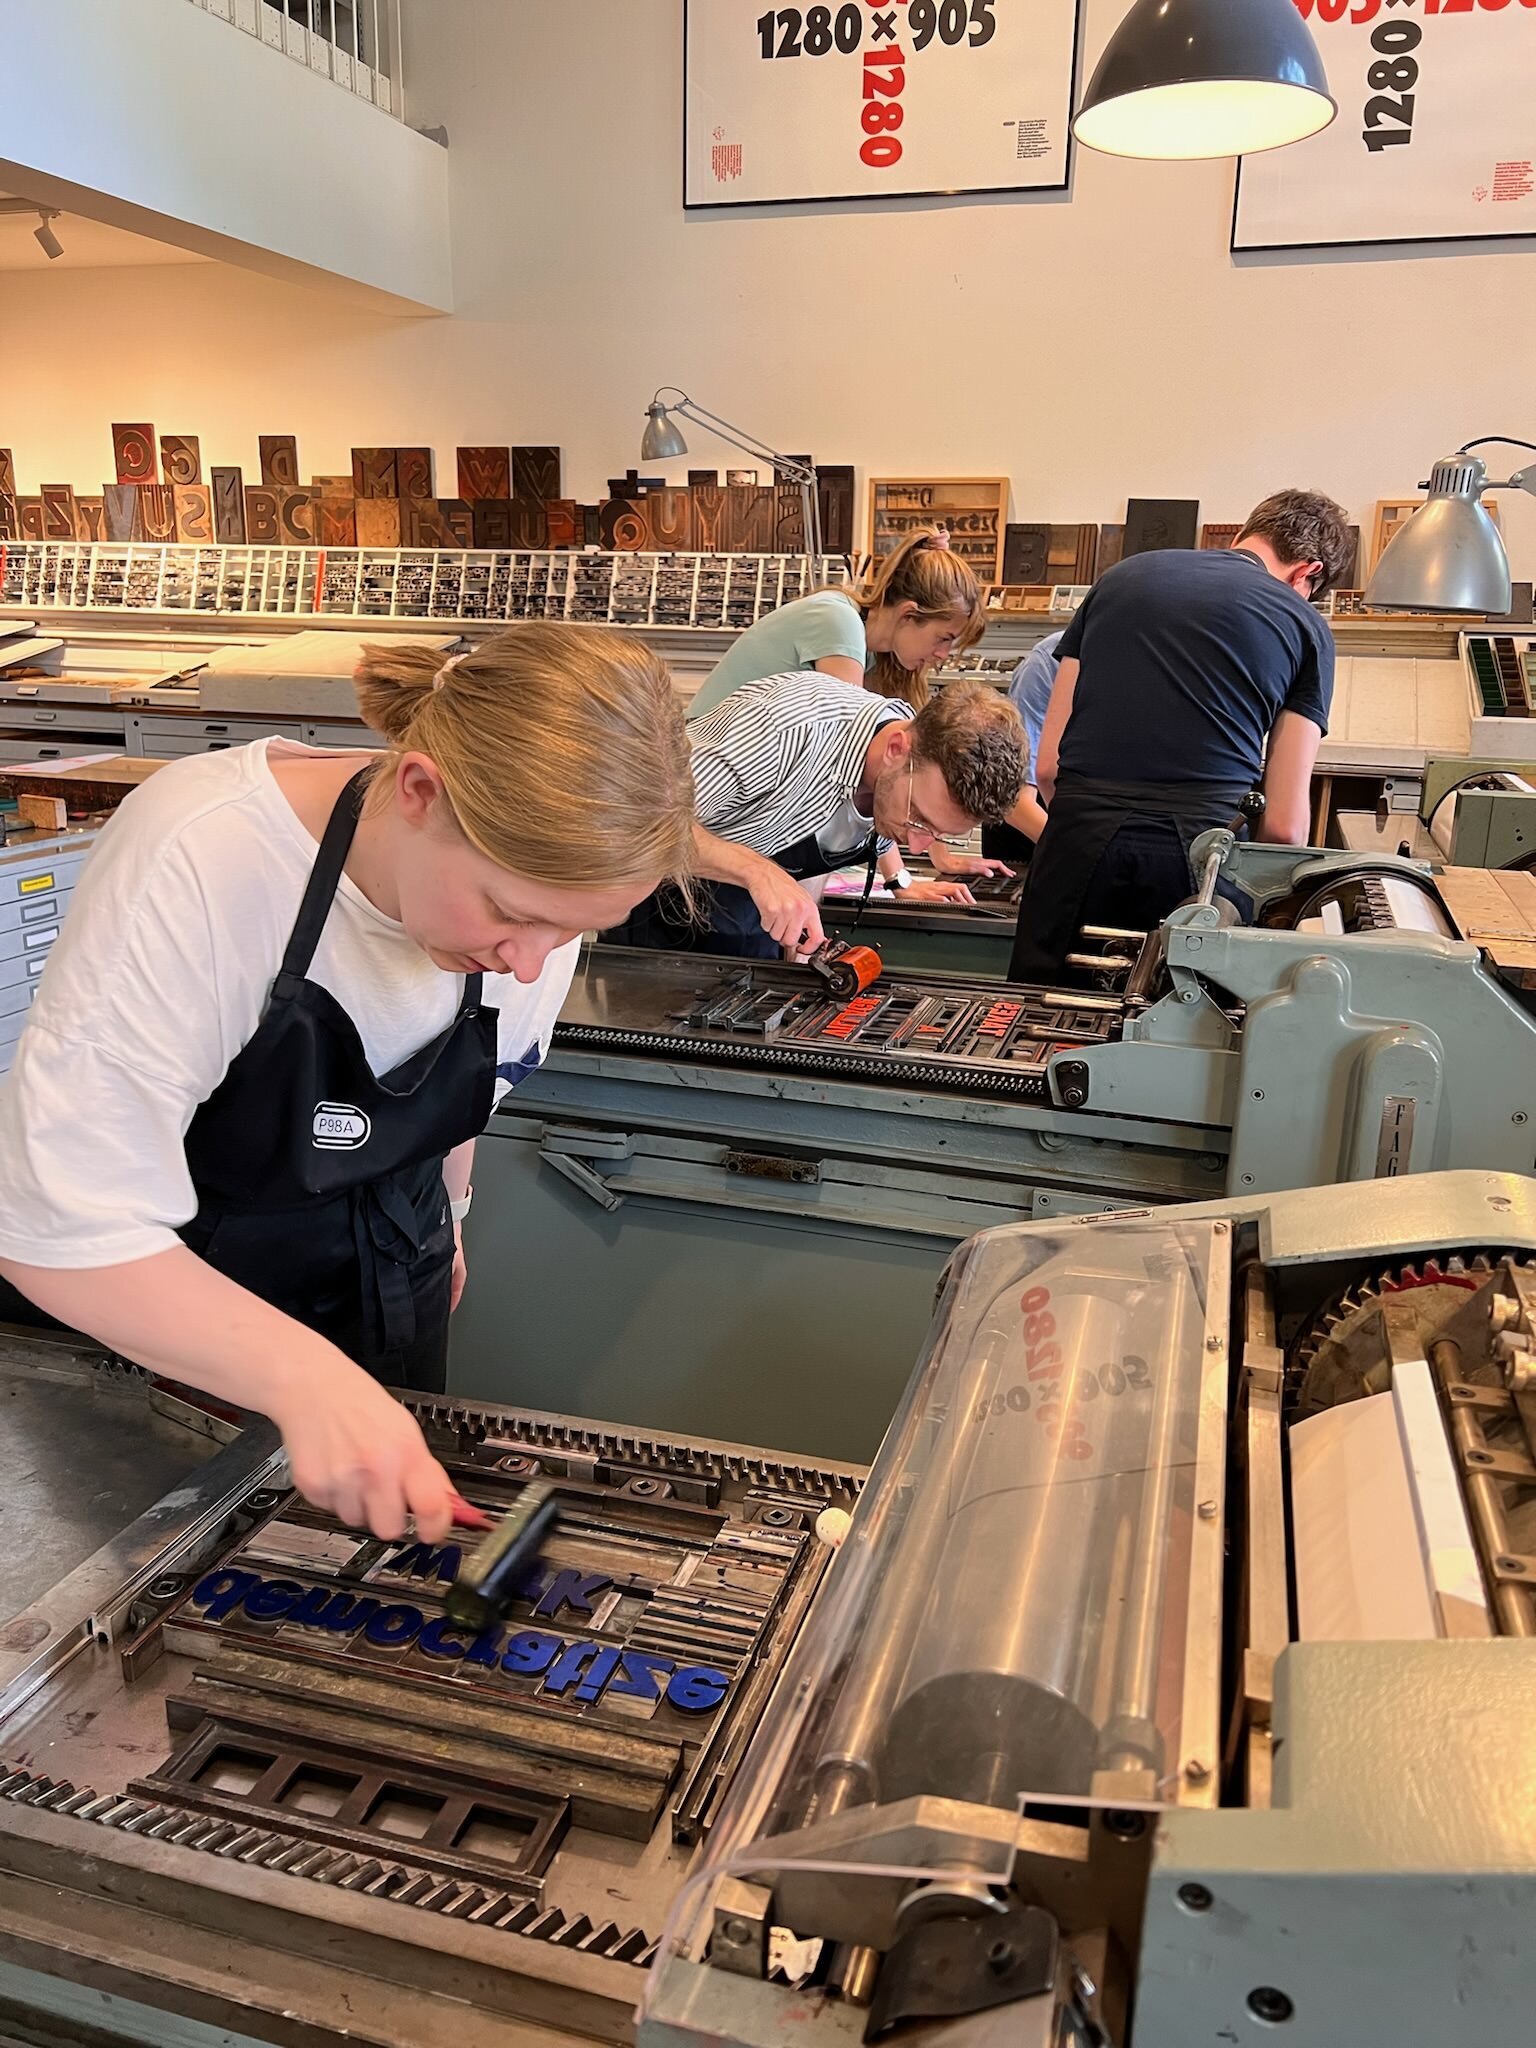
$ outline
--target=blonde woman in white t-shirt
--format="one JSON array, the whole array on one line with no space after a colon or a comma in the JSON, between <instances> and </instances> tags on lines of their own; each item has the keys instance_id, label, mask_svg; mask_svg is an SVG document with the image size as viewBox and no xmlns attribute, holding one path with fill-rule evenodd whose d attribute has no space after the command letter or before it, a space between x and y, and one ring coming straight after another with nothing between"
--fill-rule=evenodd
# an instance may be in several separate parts
<instances>
[{"instance_id":1,"label":"blonde woman in white t-shirt","mask_svg":"<svg viewBox=\"0 0 1536 2048\"><path fill-rule=\"evenodd\" d=\"M465 1281L458 1226L468 1205L473 1144L497 1097L543 1057L584 930L616 924L662 880L691 872L694 810L689 748L664 665L627 638L559 625L527 625L452 661L409 643L369 648L357 675L363 715L389 742L381 756L318 751L273 739L167 766L126 801L88 860L0 1097L0 1294L0 1317L35 1307L172 1379L270 1416L283 1432L299 1489L347 1523L395 1538L412 1515L425 1541L447 1535L455 1495L411 1415L378 1382L432 1392L444 1386L448 1319Z\"/></svg>"}]
</instances>

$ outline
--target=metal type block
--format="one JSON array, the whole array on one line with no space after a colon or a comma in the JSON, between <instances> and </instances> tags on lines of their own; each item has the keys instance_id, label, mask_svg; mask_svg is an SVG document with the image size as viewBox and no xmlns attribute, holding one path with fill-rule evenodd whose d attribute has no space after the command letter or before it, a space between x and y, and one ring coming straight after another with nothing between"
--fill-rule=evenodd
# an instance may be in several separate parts
<instances>
[{"instance_id":1,"label":"metal type block","mask_svg":"<svg viewBox=\"0 0 1536 2048\"><path fill-rule=\"evenodd\" d=\"M16 477L13 453L10 448L0 448L0 496L14 497L17 493Z\"/></svg>"},{"instance_id":2,"label":"metal type block","mask_svg":"<svg viewBox=\"0 0 1536 2048\"><path fill-rule=\"evenodd\" d=\"M430 499L435 495L433 484L433 452L428 447L398 447L395 451L397 492L401 499Z\"/></svg>"},{"instance_id":3,"label":"metal type block","mask_svg":"<svg viewBox=\"0 0 1536 2048\"><path fill-rule=\"evenodd\" d=\"M157 475L155 430L152 424L115 424L111 426L116 480L120 486L155 483Z\"/></svg>"},{"instance_id":4,"label":"metal type block","mask_svg":"<svg viewBox=\"0 0 1536 2048\"><path fill-rule=\"evenodd\" d=\"M474 446L457 448L458 496L472 503L485 499L509 499L512 495L512 458L510 447Z\"/></svg>"},{"instance_id":5,"label":"metal type block","mask_svg":"<svg viewBox=\"0 0 1536 2048\"><path fill-rule=\"evenodd\" d=\"M161 482L172 487L186 487L202 484L199 438L195 436L177 435L161 435L160 442Z\"/></svg>"},{"instance_id":6,"label":"metal type block","mask_svg":"<svg viewBox=\"0 0 1536 2048\"><path fill-rule=\"evenodd\" d=\"M296 437L289 435L263 435L258 437L261 483L271 490L285 490L300 487L300 477Z\"/></svg>"},{"instance_id":7,"label":"metal type block","mask_svg":"<svg viewBox=\"0 0 1536 2048\"><path fill-rule=\"evenodd\" d=\"M558 447L544 446L512 447L512 496L541 502L561 497L561 452Z\"/></svg>"},{"instance_id":8,"label":"metal type block","mask_svg":"<svg viewBox=\"0 0 1536 2048\"><path fill-rule=\"evenodd\" d=\"M355 496L360 500L369 499L397 500L399 496L396 469L396 452L394 448L353 448L353 479Z\"/></svg>"},{"instance_id":9,"label":"metal type block","mask_svg":"<svg viewBox=\"0 0 1536 2048\"><path fill-rule=\"evenodd\" d=\"M243 545L247 538L244 492L242 473L238 467L216 467L211 470L213 515L216 541L222 545Z\"/></svg>"},{"instance_id":10,"label":"metal type block","mask_svg":"<svg viewBox=\"0 0 1536 2048\"><path fill-rule=\"evenodd\" d=\"M177 541L189 543L208 543L214 540L211 490L207 485L197 484L172 486Z\"/></svg>"},{"instance_id":11,"label":"metal type block","mask_svg":"<svg viewBox=\"0 0 1536 2048\"><path fill-rule=\"evenodd\" d=\"M73 539L78 536L73 487L66 484L43 484L39 493L42 505L43 535L45 539Z\"/></svg>"}]
</instances>

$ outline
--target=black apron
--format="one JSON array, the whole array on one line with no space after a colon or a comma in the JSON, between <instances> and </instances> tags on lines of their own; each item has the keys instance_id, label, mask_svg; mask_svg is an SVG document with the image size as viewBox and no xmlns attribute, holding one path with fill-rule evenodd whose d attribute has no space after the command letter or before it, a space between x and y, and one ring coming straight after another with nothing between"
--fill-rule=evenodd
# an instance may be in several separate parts
<instances>
[{"instance_id":1,"label":"black apron","mask_svg":"<svg viewBox=\"0 0 1536 2048\"><path fill-rule=\"evenodd\" d=\"M734 957L780 959L783 949L766 934L750 892L736 885L709 882L698 887L701 915L692 914L678 889L666 884L637 906L623 925L601 934L604 941L670 951L697 951ZM827 855L813 833L770 857L794 879L800 881L835 872L861 858L870 864L864 899L870 895L878 852L878 837L872 833L861 843L843 853Z\"/></svg>"},{"instance_id":2,"label":"black apron","mask_svg":"<svg viewBox=\"0 0 1536 2048\"><path fill-rule=\"evenodd\" d=\"M355 1023L331 993L306 977L357 826L367 774L365 770L343 790L329 820L282 963L257 1030L194 1116L184 1145L200 1208L180 1237L215 1269L322 1335L387 1384L436 1393L445 1387L454 1233L441 1171L446 1153L483 1132L494 1102L499 1013L480 1004L482 976L468 976L458 1012L444 1031L380 1079L371 1072Z\"/></svg>"},{"instance_id":3,"label":"black apron","mask_svg":"<svg viewBox=\"0 0 1536 2048\"><path fill-rule=\"evenodd\" d=\"M1065 775L1057 784L1023 892L1008 979L1071 989L1091 985L1092 974L1065 966L1067 954L1082 950L1081 929L1086 922L1148 931L1189 895L1194 885L1188 850L1202 831L1231 826L1250 785L1194 784L1169 787L1105 782ZM1124 834L1118 863L1114 842Z\"/></svg>"}]
</instances>

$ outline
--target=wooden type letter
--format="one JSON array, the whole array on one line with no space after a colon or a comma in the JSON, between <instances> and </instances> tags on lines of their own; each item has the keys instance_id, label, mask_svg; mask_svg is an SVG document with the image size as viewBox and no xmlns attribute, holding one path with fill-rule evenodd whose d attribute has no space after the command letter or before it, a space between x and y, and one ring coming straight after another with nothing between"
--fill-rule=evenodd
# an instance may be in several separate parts
<instances>
[{"instance_id":1,"label":"wooden type letter","mask_svg":"<svg viewBox=\"0 0 1536 2048\"><path fill-rule=\"evenodd\" d=\"M21 539L42 541L45 537L43 519L43 501L39 495L21 496L16 500Z\"/></svg>"},{"instance_id":2,"label":"wooden type letter","mask_svg":"<svg viewBox=\"0 0 1536 2048\"><path fill-rule=\"evenodd\" d=\"M1039 585L1048 581L1051 530L1048 525L1037 523L1009 523L1005 529L1003 583L1011 585Z\"/></svg>"},{"instance_id":3,"label":"wooden type letter","mask_svg":"<svg viewBox=\"0 0 1536 2048\"><path fill-rule=\"evenodd\" d=\"M651 547L653 538L643 498L632 500L610 499L601 506L601 546L614 551L645 551Z\"/></svg>"},{"instance_id":4,"label":"wooden type letter","mask_svg":"<svg viewBox=\"0 0 1536 2048\"><path fill-rule=\"evenodd\" d=\"M580 549L584 544L584 527L581 508L575 500L553 499L546 502L545 508L548 546L553 549Z\"/></svg>"},{"instance_id":5,"label":"wooden type letter","mask_svg":"<svg viewBox=\"0 0 1536 2048\"><path fill-rule=\"evenodd\" d=\"M395 450L398 495L402 498L429 498L433 497L433 457L431 448L415 447L402 447Z\"/></svg>"},{"instance_id":6,"label":"wooden type letter","mask_svg":"<svg viewBox=\"0 0 1536 2048\"><path fill-rule=\"evenodd\" d=\"M214 538L210 486L198 484L171 486L175 513L176 536L178 541L190 543L210 543Z\"/></svg>"},{"instance_id":7,"label":"wooden type letter","mask_svg":"<svg viewBox=\"0 0 1536 2048\"><path fill-rule=\"evenodd\" d=\"M315 533L314 509L315 497L311 490L301 487L286 487L273 490L272 494L276 501L281 537L285 542L303 545L313 544Z\"/></svg>"},{"instance_id":8,"label":"wooden type letter","mask_svg":"<svg viewBox=\"0 0 1536 2048\"><path fill-rule=\"evenodd\" d=\"M703 552L724 552L723 540L727 511L724 487L717 480L711 483L702 481L691 483L693 547Z\"/></svg>"},{"instance_id":9,"label":"wooden type letter","mask_svg":"<svg viewBox=\"0 0 1536 2048\"><path fill-rule=\"evenodd\" d=\"M1206 523L1200 528L1199 545L1200 551L1218 551L1231 549L1241 529L1237 524L1214 524Z\"/></svg>"},{"instance_id":10,"label":"wooden type letter","mask_svg":"<svg viewBox=\"0 0 1536 2048\"><path fill-rule=\"evenodd\" d=\"M773 486L750 486L728 487L727 495L733 502L732 518L738 534L738 551L749 553L773 552L776 500Z\"/></svg>"},{"instance_id":11,"label":"wooden type letter","mask_svg":"<svg viewBox=\"0 0 1536 2048\"><path fill-rule=\"evenodd\" d=\"M155 431L152 424L113 424L112 429L117 484L153 484L156 480L156 459Z\"/></svg>"},{"instance_id":12,"label":"wooden type letter","mask_svg":"<svg viewBox=\"0 0 1536 2048\"><path fill-rule=\"evenodd\" d=\"M437 500L421 497L403 497L398 500L400 511L400 544L406 548L435 549L451 545Z\"/></svg>"},{"instance_id":13,"label":"wooden type letter","mask_svg":"<svg viewBox=\"0 0 1536 2048\"><path fill-rule=\"evenodd\" d=\"M245 511L247 540L254 545L277 545L282 539L277 491L267 486L251 486L245 488Z\"/></svg>"},{"instance_id":14,"label":"wooden type letter","mask_svg":"<svg viewBox=\"0 0 1536 2048\"><path fill-rule=\"evenodd\" d=\"M718 470L690 469L686 480L690 489L698 485L719 486L720 479Z\"/></svg>"},{"instance_id":15,"label":"wooden type letter","mask_svg":"<svg viewBox=\"0 0 1536 2048\"><path fill-rule=\"evenodd\" d=\"M108 485L103 486L104 522L104 538L113 542L126 542L142 537L138 507L138 485Z\"/></svg>"},{"instance_id":16,"label":"wooden type letter","mask_svg":"<svg viewBox=\"0 0 1536 2048\"><path fill-rule=\"evenodd\" d=\"M510 514L514 547L520 550L540 550L548 545L548 524L543 500L519 495L510 500Z\"/></svg>"},{"instance_id":17,"label":"wooden type letter","mask_svg":"<svg viewBox=\"0 0 1536 2048\"><path fill-rule=\"evenodd\" d=\"M1079 586L1091 585L1097 572L1099 532L1096 524L1051 525L1048 561L1050 582Z\"/></svg>"},{"instance_id":18,"label":"wooden type letter","mask_svg":"<svg viewBox=\"0 0 1536 2048\"><path fill-rule=\"evenodd\" d=\"M259 436L259 444L262 485L270 489L293 489L300 485L296 437L286 435Z\"/></svg>"},{"instance_id":19,"label":"wooden type letter","mask_svg":"<svg viewBox=\"0 0 1536 2048\"><path fill-rule=\"evenodd\" d=\"M104 499L100 496L77 496L75 500L78 533L81 540L98 541L105 539Z\"/></svg>"},{"instance_id":20,"label":"wooden type letter","mask_svg":"<svg viewBox=\"0 0 1536 2048\"><path fill-rule=\"evenodd\" d=\"M318 475L312 478L309 486L319 498L335 502L352 500L356 494L352 477L349 473L344 475Z\"/></svg>"},{"instance_id":21,"label":"wooden type letter","mask_svg":"<svg viewBox=\"0 0 1536 2048\"><path fill-rule=\"evenodd\" d=\"M216 467L211 470L212 503L216 541L222 545L239 545L247 541L242 471L237 467Z\"/></svg>"},{"instance_id":22,"label":"wooden type letter","mask_svg":"<svg viewBox=\"0 0 1536 2048\"><path fill-rule=\"evenodd\" d=\"M73 486L66 484L44 484L39 487L43 513L43 533L45 538L52 540L75 539L77 532Z\"/></svg>"},{"instance_id":23,"label":"wooden type letter","mask_svg":"<svg viewBox=\"0 0 1536 2048\"><path fill-rule=\"evenodd\" d=\"M17 499L14 493L0 493L0 542L15 540L20 538L20 525Z\"/></svg>"},{"instance_id":24,"label":"wooden type letter","mask_svg":"<svg viewBox=\"0 0 1536 2048\"><path fill-rule=\"evenodd\" d=\"M774 529L774 551L787 554L804 554L807 544L804 495L799 485L782 480L775 484Z\"/></svg>"},{"instance_id":25,"label":"wooden type letter","mask_svg":"<svg viewBox=\"0 0 1536 2048\"><path fill-rule=\"evenodd\" d=\"M460 498L437 500L441 523L448 537L440 545L467 549L474 546L474 507L470 502Z\"/></svg>"},{"instance_id":26,"label":"wooden type letter","mask_svg":"<svg viewBox=\"0 0 1536 2048\"><path fill-rule=\"evenodd\" d=\"M173 487L185 487L201 484L200 442L196 436L162 435L160 439L161 469L162 482Z\"/></svg>"},{"instance_id":27,"label":"wooden type letter","mask_svg":"<svg viewBox=\"0 0 1536 2048\"><path fill-rule=\"evenodd\" d=\"M481 445L457 448L458 493L462 499L475 503L483 499L506 500L512 496L512 460L510 447Z\"/></svg>"},{"instance_id":28,"label":"wooden type letter","mask_svg":"<svg viewBox=\"0 0 1536 2048\"><path fill-rule=\"evenodd\" d=\"M139 486L139 519L145 541L160 543L170 543L176 540L176 507L171 487L157 484Z\"/></svg>"},{"instance_id":29,"label":"wooden type letter","mask_svg":"<svg viewBox=\"0 0 1536 2048\"><path fill-rule=\"evenodd\" d=\"M16 497L16 482L13 452L8 448L0 448L0 496Z\"/></svg>"},{"instance_id":30,"label":"wooden type letter","mask_svg":"<svg viewBox=\"0 0 1536 2048\"><path fill-rule=\"evenodd\" d=\"M691 549L693 528L691 495L686 489L670 488L648 494L643 503L648 514L655 547L668 553Z\"/></svg>"},{"instance_id":31,"label":"wooden type letter","mask_svg":"<svg viewBox=\"0 0 1536 2048\"><path fill-rule=\"evenodd\" d=\"M398 497L395 448L353 448L353 475L355 495L360 499L394 499Z\"/></svg>"},{"instance_id":32,"label":"wooden type letter","mask_svg":"<svg viewBox=\"0 0 1536 2048\"><path fill-rule=\"evenodd\" d=\"M1102 526L1100 530L1099 558L1097 572L1100 576L1123 559L1125 527L1119 524Z\"/></svg>"},{"instance_id":33,"label":"wooden type letter","mask_svg":"<svg viewBox=\"0 0 1536 2048\"><path fill-rule=\"evenodd\" d=\"M1197 501L1154 500L1131 499L1128 504L1123 555L1127 557L1146 552L1174 549L1191 549L1195 546L1199 509Z\"/></svg>"},{"instance_id":34,"label":"wooden type letter","mask_svg":"<svg viewBox=\"0 0 1536 2048\"><path fill-rule=\"evenodd\" d=\"M855 472L852 466L830 465L820 469L818 473L823 547L830 554L852 554L855 546Z\"/></svg>"},{"instance_id":35,"label":"wooden type letter","mask_svg":"<svg viewBox=\"0 0 1536 2048\"><path fill-rule=\"evenodd\" d=\"M583 542L586 547L595 548L601 546L601 507L596 504L584 504L579 507L583 528Z\"/></svg>"},{"instance_id":36,"label":"wooden type letter","mask_svg":"<svg viewBox=\"0 0 1536 2048\"><path fill-rule=\"evenodd\" d=\"M357 544L355 501L350 494L344 498L327 496L322 493L316 496L314 511L316 543L327 548L350 548Z\"/></svg>"},{"instance_id":37,"label":"wooden type letter","mask_svg":"<svg viewBox=\"0 0 1536 2048\"><path fill-rule=\"evenodd\" d=\"M401 503L393 497L358 497L355 508L358 546L365 547L394 548L401 544Z\"/></svg>"},{"instance_id":38,"label":"wooden type letter","mask_svg":"<svg viewBox=\"0 0 1536 2048\"><path fill-rule=\"evenodd\" d=\"M484 549L507 550L513 546L511 499L505 496L495 497L488 496L472 500L474 546Z\"/></svg>"},{"instance_id":39,"label":"wooden type letter","mask_svg":"<svg viewBox=\"0 0 1536 2048\"><path fill-rule=\"evenodd\" d=\"M514 447L511 452L513 485L512 494L515 498L543 501L561 496L561 450L557 447Z\"/></svg>"}]
</instances>

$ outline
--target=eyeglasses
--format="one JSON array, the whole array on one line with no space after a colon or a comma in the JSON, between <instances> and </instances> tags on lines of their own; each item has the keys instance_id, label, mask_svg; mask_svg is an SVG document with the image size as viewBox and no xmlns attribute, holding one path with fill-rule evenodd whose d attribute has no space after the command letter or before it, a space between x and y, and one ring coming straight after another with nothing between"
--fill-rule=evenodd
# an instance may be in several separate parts
<instances>
[{"instance_id":1,"label":"eyeglasses","mask_svg":"<svg viewBox=\"0 0 1536 2048\"><path fill-rule=\"evenodd\" d=\"M935 842L953 848L965 848L969 843L971 835L967 833L958 835L942 833L922 819L913 809L913 799L915 776L915 756L909 756L909 781L907 814L892 836L900 840L914 830Z\"/></svg>"}]
</instances>

